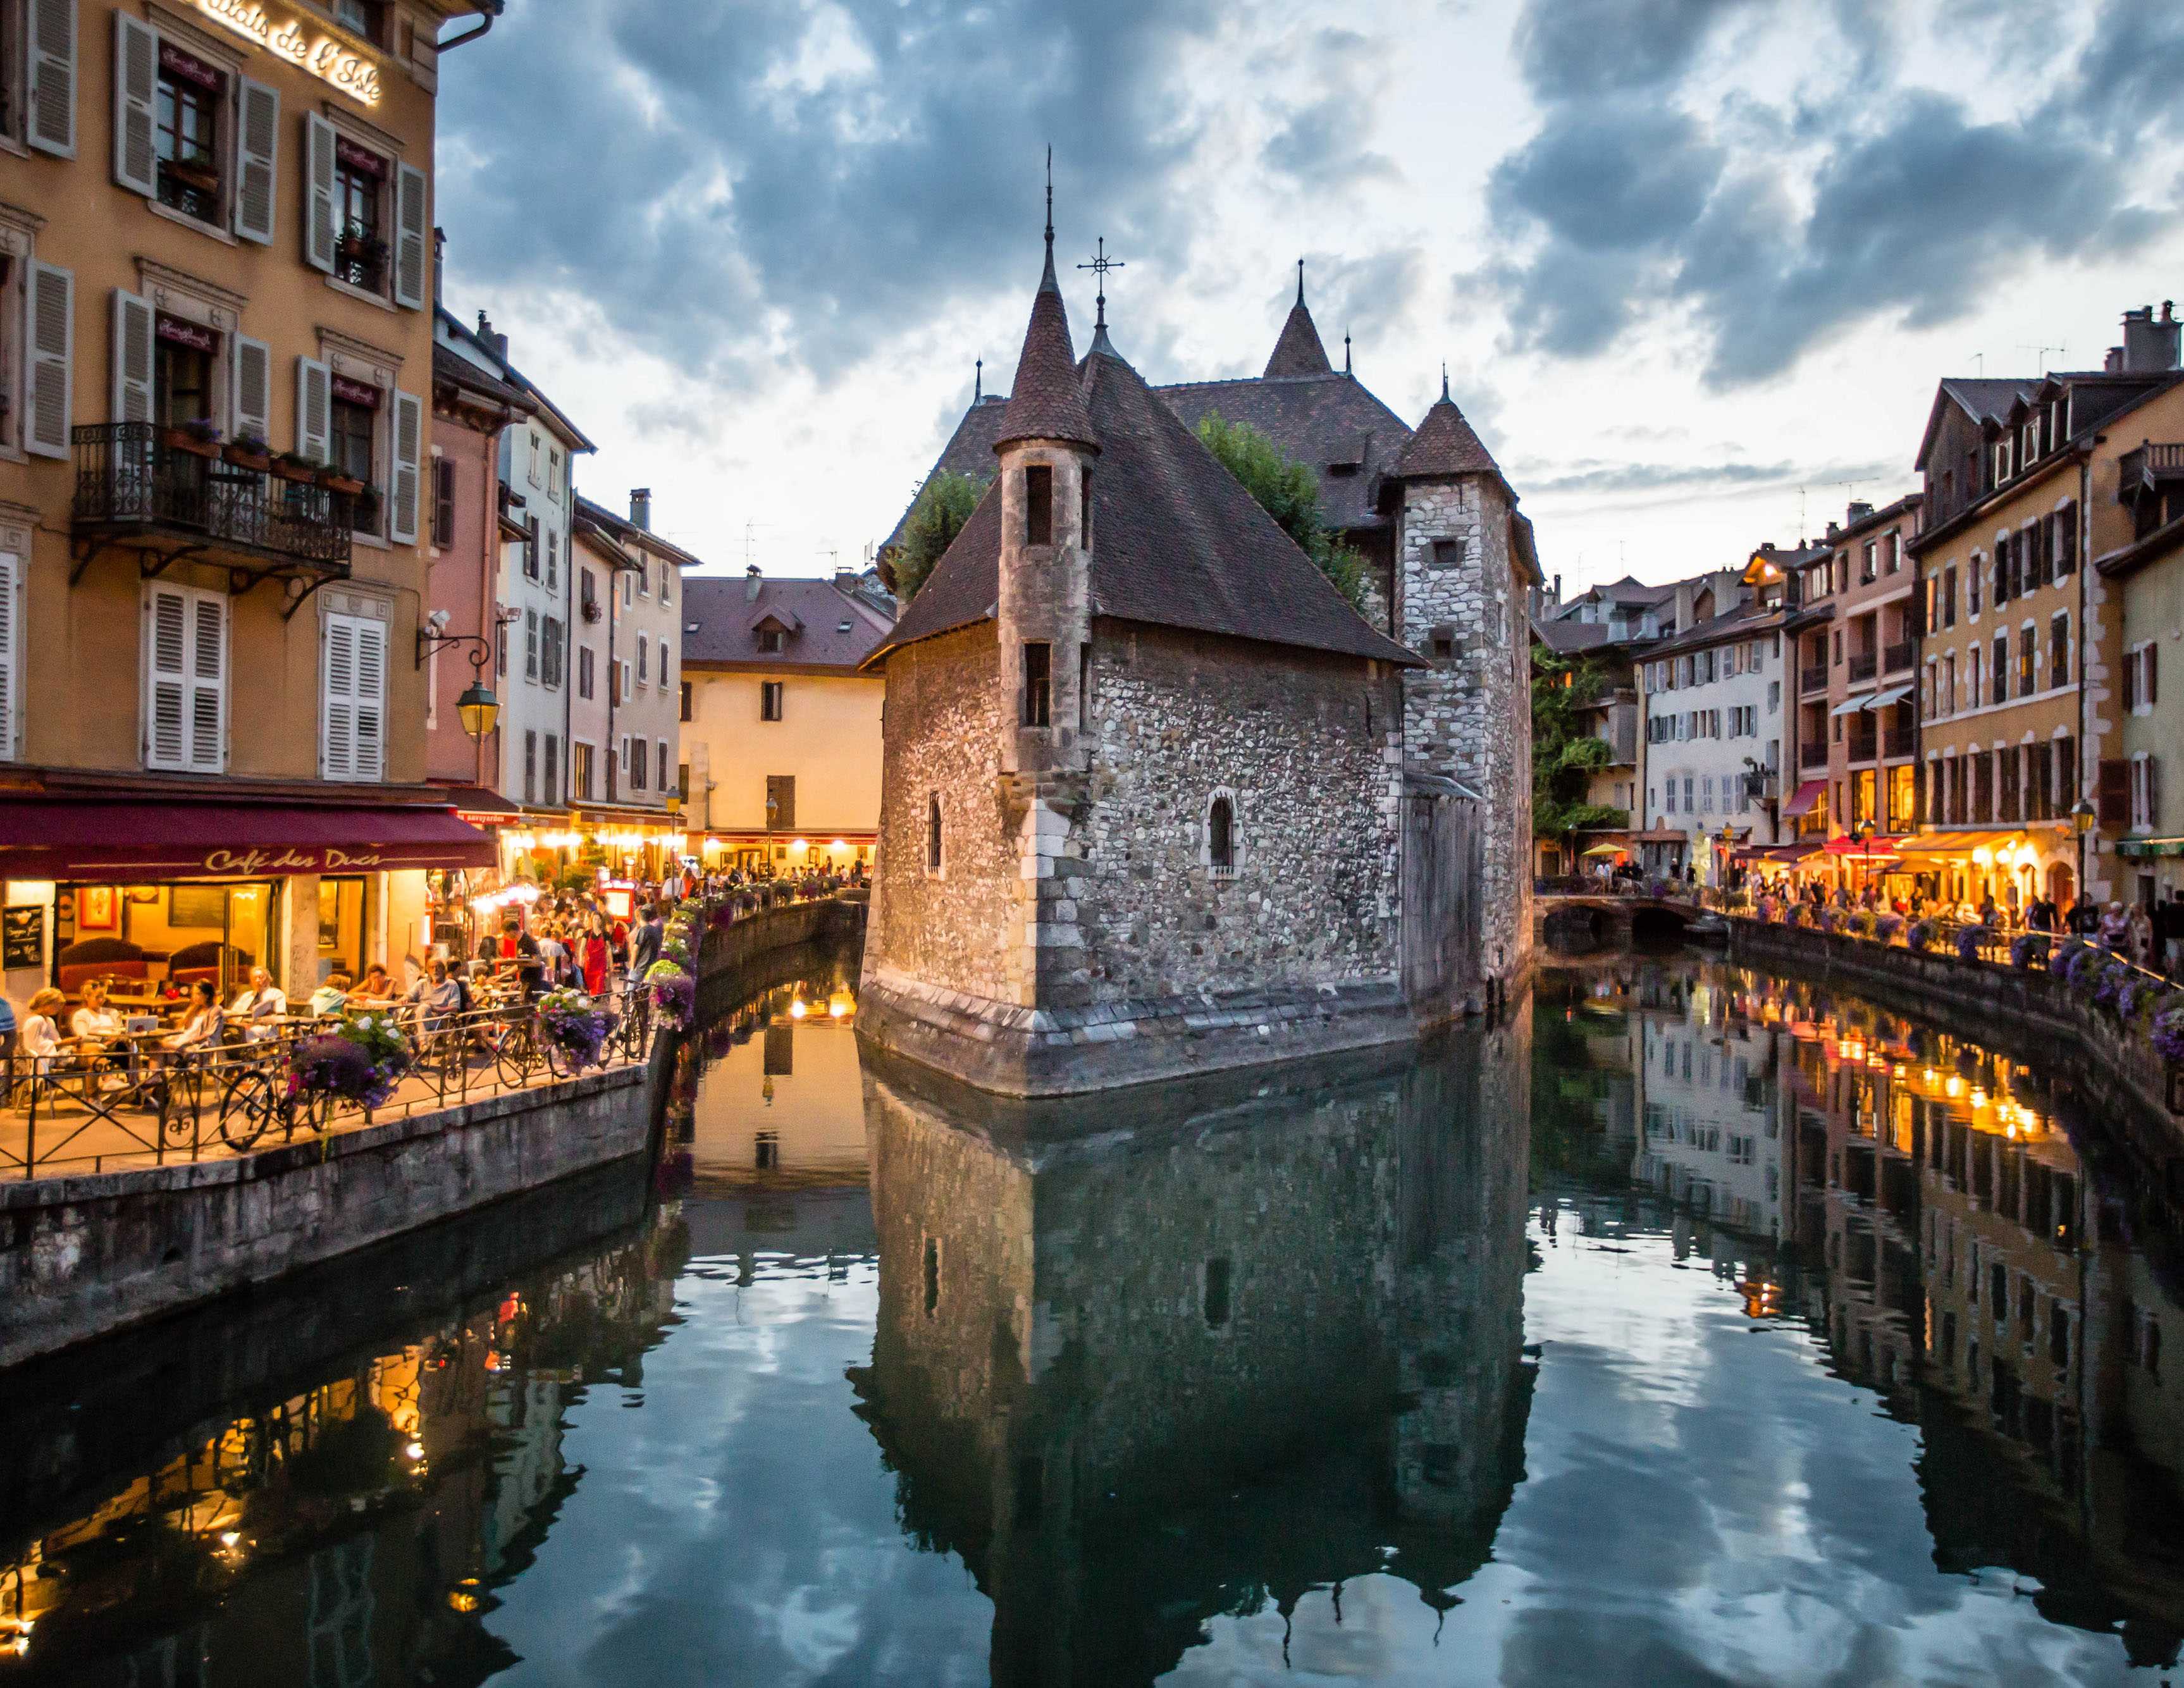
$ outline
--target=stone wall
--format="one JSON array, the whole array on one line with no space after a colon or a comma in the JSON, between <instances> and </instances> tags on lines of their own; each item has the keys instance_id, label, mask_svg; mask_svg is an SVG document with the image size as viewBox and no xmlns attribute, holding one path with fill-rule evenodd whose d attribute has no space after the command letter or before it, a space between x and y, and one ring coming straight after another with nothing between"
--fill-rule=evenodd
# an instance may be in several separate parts
<instances>
[{"instance_id":1,"label":"stone wall","mask_svg":"<svg viewBox=\"0 0 2184 1688\"><path fill-rule=\"evenodd\" d=\"M1531 794L1529 627L1508 546L1509 504L1496 482L1485 476L1407 482L1398 556L1397 638L1432 665L1405 675L1405 756L1412 767L1457 780L1484 799L1485 846L1480 900L1484 971L1506 978L1522 971L1532 944L1530 872ZM1454 559L1436 556L1437 540L1461 548Z\"/></svg>"},{"instance_id":2,"label":"stone wall","mask_svg":"<svg viewBox=\"0 0 2184 1688\"><path fill-rule=\"evenodd\" d=\"M1397 972L1396 689L1391 673L1351 660L1103 621L1094 647L1093 770L1083 810L1038 887L1041 931L1078 934L1082 959L1042 1006L1173 995L1186 991L1384 979ZM1217 791L1231 797L1236 860L1233 877L1217 877L1206 859L1209 809Z\"/></svg>"},{"instance_id":3,"label":"stone wall","mask_svg":"<svg viewBox=\"0 0 2184 1688\"><path fill-rule=\"evenodd\" d=\"M1016 831L1004 811L998 786L997 749L1001 724L999 661L994 627L988 622L895 650L887 660L882 808L866 970L868 980L878 967L991 1000L1028 1001L1028 982L1011 976L1009 951L1026 922L1031 895L1020 874ZM928 805L937 794L944 822L942 866L936 875L927 869Z\"/></svg>"}]
</instances>

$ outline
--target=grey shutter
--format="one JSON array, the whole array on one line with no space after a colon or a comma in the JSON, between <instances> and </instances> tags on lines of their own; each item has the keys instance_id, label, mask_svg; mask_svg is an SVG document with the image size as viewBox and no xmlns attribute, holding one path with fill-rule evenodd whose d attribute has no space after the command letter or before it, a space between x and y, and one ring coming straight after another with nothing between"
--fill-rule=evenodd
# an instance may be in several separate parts
<instances>
[{"instance_id":1,"label":"grey shutter","mask_svg":"<svg viewBox=\"0 0 2184 1688\"><path fill-rule=\"evenodd\" d=\"M188 684L189 599L181 588L154 584L146 599L147 629L144 668L146 698L144 761L146 767L179 770L188 766L187 688Z\"/></svg>"},{"instance_id":2,"label":"grey shutter","mask_svg":"<svg viewBox=\"0 0 2184 1688\"><path fill-rule=\"evenodd\" d=\"M336 265L336 134L332 124L315 113L306 113L307 158L304 183L306 194L304 258L309 265L331 275Z\"/></svg>"},{"instance_id":3,"label":"grey shutter","mask_svg":"<svg viewBox=\"0 0 2184 1688\"><path fill-rule=\"evenodd\" d=\"M394 543L414 544L417 538L417 518L421 490L423 420L423 403L418 396L397 390L393 394L393 470L391 478L390 539Z\"/></svg>"},{"instance_id":4,"label":"grey shutter","mask_svg":"<svg viewBox=\"0 0 2184 1688\"><path fill-rule=\"evenodd\" d=\"M315 461L326 461L331 450L331 371L328 365L320 360L298 357L297 368L298 380L295 451Z\"/></svg>"},{"instance_id":5,"label":"grey shutter","mask_svg":"<svg viewBox=\"0 0 2184 1688\"><path fill-rule=\"evenodd\" d=\"M148 299L117 288L113 297L112 391L110 420L116 422L147 422L153 420L154 400L153 310Z\"/></svg>"},{"instance_id":6,"label":"grey shutter","mask_svg":"<svg viewBox=\"0 0 2184 1688\"><path fill-rule=\"evenodd\" d=\"M260 243L270 243L275 236L280 101L276 90L246 78L238 80L237 111L237 177L232 226L237 236Z\"/></svg>"},{"instance_id":7,"label":"grey shutter","mask_svg":"<svg viewBox=\"0 0 2184 1688\"><path fill-rule=\"evenodd\" d=\"M157 94L158 37L153 28L122 12L114 12L113 175L118 185L148 198L157 193L157 165L154 145L154 109Z\"/></svg>"},{"instance_id":8,"label":"grey shutter","mask_svg":"<svg viewBox=\"0 0 2184 1688\"><path fill-rule=\"evenodd\" d=\"M77 0L31 0L28 10L29 47L28 83L29 110L26 137L31 148L58 156L74 157L76 148L75 131L77 25Z\"/></svg>"},{"instance_id":9,"label":"grey shutter","mask_svg":"<svg viewBox=\"0 0 2184 1688\"><path fill-rule=\"evenodd\" d=\"M428 240L427 180L423 171L404 164L398 166L393 295L396 304L413 309L424 308Z\"/></svg>"},{"instance_id":10,"label":"grey shutter","mask_svg":"<svg viewBox=\"0 0 2184 1688\"><path fill-rule=\"evenodd\" d=\"M70 454L73 353L73 289L71 271L38 262L29 270L29 354L26 387L27 414L24 447L30 454L64 459Z\"/></svg>"},{"instance_id":11,"label":"grey shutter","mask_svg":"<svg viewBox=\"0 0 2184 1688\"><path fill-rule=\"evenodd\" d=\"M231 337L232 365L231 375L231 437L238 440L250 436L270 443L271 365L270 347L265 343L237 335Z\"/></svg>"},{"instance_id":12,"label":"grey shutter","mask_svg":"<svg viewBox=\"0 0 2184 1688\"><path fill-rule=\"evenodd\" d=\"M0 552L0 759L14 760L20 754L19 689L20 600L25 560L14 552Z\"/></svg>"},{"instance_id":13,"label":"grey shutter","mask_svg":"<svg viewBox=\"0 0 2184 1688\"><path fill-rule=\"evenodd\" d=\"M225 767L227 614L227 599L209 593L194 593L190 607L192 630L189 678L190 750L188 766L194 772L220 772Z\"/></svg>"},{"instance_id":14,"label":"grey shutter","mask_svg":"<svg viewBox=\"0 0 2184 1688\"><path fill-rule=\"evenodd\" d=\"M326 620L322 698L320 773L323 779L344 780L354 777L355 748L356 620L344 616L331 615Z\"/></svg>"},{"instance_id":15,"label":"grey shutter","mask_svg":"<svg viewBox=\"0 0 2184 1688\"><path fill-rule=\"evenodd\" d=\"M359 779L377 781L383 777L387 629L385 624L374 619L358 619L354 625L356 664L354 684L354 774Z\"/></svg>"}]
</instances>

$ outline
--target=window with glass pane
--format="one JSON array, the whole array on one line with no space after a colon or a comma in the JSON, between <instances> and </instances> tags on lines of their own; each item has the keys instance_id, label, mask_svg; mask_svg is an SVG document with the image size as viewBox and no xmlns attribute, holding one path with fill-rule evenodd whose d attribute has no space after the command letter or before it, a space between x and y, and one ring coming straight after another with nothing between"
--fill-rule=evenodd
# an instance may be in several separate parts
<instances>
[{"instance_id":1,"label":"window with glass pane","mask_svg":"<svg viewBox=\"0 0 2184 1688\"><path fill-rule=\"evenodd\" d=\"M217 140L219 111L225 78L206 64L163 42L159 53L155 135L159 201L194 218L219 222L220 179Z\"/></svg>"}]
</instances>

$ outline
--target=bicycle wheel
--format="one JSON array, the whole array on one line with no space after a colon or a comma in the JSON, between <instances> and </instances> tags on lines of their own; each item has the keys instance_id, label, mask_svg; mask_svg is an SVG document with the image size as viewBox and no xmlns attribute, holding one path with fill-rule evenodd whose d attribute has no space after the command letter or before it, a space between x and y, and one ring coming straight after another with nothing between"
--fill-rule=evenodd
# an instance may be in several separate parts
<instances>
[{"instance_id":1,"label":"bicycle wheel","mask_svg":"<svg viewBox=\"0 0 2184 1688\"><path fill-rule=\"evenodd\" d=\"M506 1026L496 1045L494 1053L496 1073L502 1084L515 1089L527 1084L540 1059L531 1027L520 1023Z\"/></svg>"},{"instance_id":2,"label":"bicycle wheel","mask_svg":"<svg viewBox=\"0 0 2184 1688\"><path fill-rule=\"evenodd\" d=\"M243 1073L229 1086L223 1095L218 1124L219 1134L230 1149L239 1153L252 1148L276 1119L280 1106L273 1084L266 1073L254 1071Z\"/></svg>"}]
</instances>

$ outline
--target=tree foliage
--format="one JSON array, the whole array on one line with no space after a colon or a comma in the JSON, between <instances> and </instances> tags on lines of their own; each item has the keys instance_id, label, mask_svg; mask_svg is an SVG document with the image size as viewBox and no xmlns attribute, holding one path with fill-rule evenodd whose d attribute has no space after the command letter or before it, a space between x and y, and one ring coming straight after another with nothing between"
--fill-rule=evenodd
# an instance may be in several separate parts
<instances>
[{"instance_id":1,"label":"tree foliage","mask_svg":"<svg viewBox=\"0 0 2184 1688\"><path fill-rule=\"evenodd\" d=\"M1362 557L1324 525L1320 514L1318 479L1311 466L1286 459L1269 437L1245 423L1230 424L1217 413L1209 413L1198 425L1199 437L1253 498L1311 559L1349 603L1362 611L1364 604L1364 575Z\"/></svg>"},{"instance_id":2,"label":"tree foliage","mask_svg":"<svg viewBox=\"0 0 2184 1688\"><path fill-rule=\"evenodd\" d=\"M1629 826L1628 811L1589 802L1586 798L1591 772L1607 764L1611 750L1606 742L1585 730L1581 711L1598 697L1607 677L1599 665L1590 659L1570 660L1535 650L1531 685L1533 738L1533 824L1535 835L1565 842L1578 830Z\"/></svg>"},{"instance_id":3,"label":"tree foliage","mask_svg":"<svg viewBox=\"0 0 2184 1688\"><path fill-rule=\"evenodd\" d=\"M929 577L932 571L974 511L990 477L981 479L941 469L923 482L904 526L902 537L891 557L891 588L900 602L906 605Z\"/></svg>"}]
</instances>

